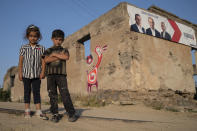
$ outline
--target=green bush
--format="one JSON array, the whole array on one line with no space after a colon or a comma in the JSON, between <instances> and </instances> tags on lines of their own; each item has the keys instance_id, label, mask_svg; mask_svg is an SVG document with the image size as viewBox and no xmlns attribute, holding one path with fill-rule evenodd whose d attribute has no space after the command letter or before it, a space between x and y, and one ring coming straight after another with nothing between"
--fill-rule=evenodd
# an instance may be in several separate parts
<instances>
[{"instance_id":1,"label":"green bush","mask_svg":"<svg viewBox=\"0 0 197 131\"><path fill-rule=\"evenodd\" d=\"M11 97L10 99L11 94L10 90L8 91L3 91L3 88L0 88L0 101L4 101L3 102L7 101L11 101Z\"/></svg>"}]
</instances>

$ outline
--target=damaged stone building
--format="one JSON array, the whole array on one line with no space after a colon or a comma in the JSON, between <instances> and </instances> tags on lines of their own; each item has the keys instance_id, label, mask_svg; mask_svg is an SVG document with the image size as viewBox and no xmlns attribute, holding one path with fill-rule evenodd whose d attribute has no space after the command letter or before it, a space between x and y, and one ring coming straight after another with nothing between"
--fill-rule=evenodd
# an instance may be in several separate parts
<instances>
[{"instance_id":1,"label":"damaged stone building","mask_svg":"<svg viewBox=\"0 0 197 131\"><path fill-rule=\"evenodd\" d=\"M154 37L148 35L130 31L129 16L127 9L128 5L134 6L125 2L119 4L108 12L98 18L71 35L65 38L63 46L69 49L70 55L70 59L67 63L68 85L71 94L82 95L87 95L98 90L121 90L125 91L129 90L134 91L168 89L175 91L186 91L191 93L195 93L195 85L193 77L194 73L191 51L193 48L189 46L182 44ZM148 10L145 10L173 20L193 28L197 33L197 25L193 24L159 8L152 5ZM18 80L18 76L16 71L13 85L11 88L11 93L12 101L18 101L23 99L23 84ZM84 44L86 41L90 41L90 48L91 56L89 60L85 56L85 49ZM46 88L46 78L42 82L41 94L43 99L48 99ZM6 80L4 80L4 88L9 89L5 86L10 78L6 76Z\"/></svg>"}]
</instances>

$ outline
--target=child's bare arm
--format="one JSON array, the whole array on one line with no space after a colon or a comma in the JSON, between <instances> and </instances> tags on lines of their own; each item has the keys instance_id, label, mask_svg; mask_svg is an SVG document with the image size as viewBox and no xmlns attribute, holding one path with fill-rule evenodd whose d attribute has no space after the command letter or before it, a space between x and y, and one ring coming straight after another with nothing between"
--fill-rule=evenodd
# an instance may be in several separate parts
<instances>
[{"instance_id":1,"label":"child's bare arm","mask_svg":"<svg viewBox=\"0 0 197 131\"><path fill-rule=\"evenodd\" d=\"M46 60L42 59L42 70L40 75L40 79L44 79L45 75L45 64L46 66L45 61Z\"/></svg>"},{"instance_id":2,"label":"child's bare arm","mask_svg":"<svg viewBox=\"0 0 197 131\"><path fill-rule=\"evenodd\" d=\"M53 53L51 56L55 57L62 60L69 60L69 56L68 53L62 53L64 52L60 53Z\"/></svg>"},{"instance_id":3,"label":"child's bare arm","mask_svg":"<svg viewBox=\"0 0 197 131\"><path fill-rule=\"evenodd\" d=\"M23 61L23 56L20 55L19 57L19 61L18 70L19 80L22 81L22 75Z\"/></svg>"},{"instance_id":4,"label":"child's bare arm","mask_svg":"<svg viewBox=\"0 0 197 131\"><path fill-rule=\"evenodd\" d=\"M51 56L45 56L44 62L47 63L53 62L58 60L58 58L50 55Z\"/></svg>"}]
</instances>

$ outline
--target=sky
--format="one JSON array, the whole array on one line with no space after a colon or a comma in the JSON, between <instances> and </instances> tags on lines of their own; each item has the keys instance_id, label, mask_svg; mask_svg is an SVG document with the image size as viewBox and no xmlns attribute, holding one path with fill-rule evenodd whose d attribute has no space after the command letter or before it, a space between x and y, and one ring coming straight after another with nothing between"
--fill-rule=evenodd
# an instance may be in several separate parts
<instances>
[{"instance_id":1,"label":"sky","mask_svg":"<svg viewBox=\"0 0 197 131\"><path fill-rule=\"evenodd\" d=\"M51 32L55 29L61 29L65 32L65 36L70 35L97 18L110 10L121 2L124 2L121 0L0 0L0 57L0 85L3 85L3 78L7 71L10 67L18 65L19 52L20 46L29 42L24 40L24 36L27 25L33 24L39 27L43 38L39 43L47 48L52 45L51 39ZM140 8L148 9L152 5L156 6L174 14L183 19L185 19L193 23L197 24L197 16L196 14L197 10L196 6L197 2L196 0L125 0L124 1L134 5Z\"/></svg>"}]
</instances>

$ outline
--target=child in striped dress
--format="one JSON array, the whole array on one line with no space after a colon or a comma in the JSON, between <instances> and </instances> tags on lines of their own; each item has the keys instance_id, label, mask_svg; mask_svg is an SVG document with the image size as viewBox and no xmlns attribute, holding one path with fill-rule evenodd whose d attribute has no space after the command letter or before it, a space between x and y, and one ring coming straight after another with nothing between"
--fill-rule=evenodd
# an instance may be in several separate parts
<instances>
[{"instance_id":1,"label":"child in striped dress","mask_svg":"<svg viewBox=\"0 0 197 131\"><path fill-rule=\"evenodd\" d=\"M41 40L41 35L40 31L38 27L33 25L29 25L26 30L26 34L25 37L29 42L29 43L22 46L20 50L19 63L18 67L19 73L18 71L20 81L23 81L24 87L24 93L25 113L25 118L30 118L30 107L31 91L32 89L33 93L34 103L36 107L36 111L35 115L42 119L46 120L49 118L44 114L42 113L41 108L40 88L41 80L42 79L46 76L44 75L45 69L45 64L43 59L42 58L45 48L37 43L39 42L37 41Z\"/></svg>"}]
</instances>

